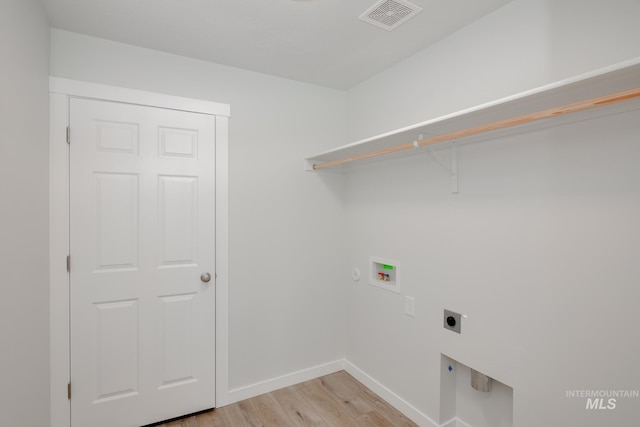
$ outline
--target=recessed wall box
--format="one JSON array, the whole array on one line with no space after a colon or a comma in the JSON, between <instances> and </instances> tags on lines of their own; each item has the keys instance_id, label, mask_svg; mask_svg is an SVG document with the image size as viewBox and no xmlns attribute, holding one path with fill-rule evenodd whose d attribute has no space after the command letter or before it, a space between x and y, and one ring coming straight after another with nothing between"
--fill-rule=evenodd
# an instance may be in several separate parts
<instances>
[{"instance_id":1,"label":"recessed wall box","mask_svg":"<svg viewBox=\"0 0 640 427\"><path fill-rule=\"evenodd\" d=\"M398 293L400 292L400 270L399 262L394 260L375 257L371 256L370 259L370 265L369 269L370 273L370 284L385 289Z\"/></svg>"},{"instance_id":2,"label":"recessed wall box","mask_svg":"<svg viewBox=\"0 0 640 427\"><path fill-rule=\"evenodd\" d=\"M476 370L471 369L471 386L472 388L481 392L492 392L492 379L486 375Z\"/></svg>"},{"instance_id":3,"label":"recessed wall box","mask_svg":"<svg viewBox=\"0 0 640 427\"><path fill-rule=\"evenodd\" d=\"M450 311L445 309L444 312L444 320L443 325L445 329L448 329L459 334L461 333L461 318L462 318L461 314Z\"/></svg>"}]
</instances>

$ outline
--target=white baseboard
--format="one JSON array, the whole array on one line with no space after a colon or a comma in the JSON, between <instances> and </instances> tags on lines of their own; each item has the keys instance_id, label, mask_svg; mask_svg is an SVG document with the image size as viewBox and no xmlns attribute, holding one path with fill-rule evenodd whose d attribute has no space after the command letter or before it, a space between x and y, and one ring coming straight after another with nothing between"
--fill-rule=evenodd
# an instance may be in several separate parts
<instances>
[{"instance_id":1,"label":"white baseboard","mask_svg":"<svg viewBox=\"0 0 640 427\"><path fill-rule=\"evenodd\" d=\"M344 361L344 369L355 378L386 401L395 408L417 424L422 427L440 427L426 415L409 403L356 366L347 360Z\"/></svg>"},{"instance_id":2,"label":"white baseboard","mask_svg":"<svg viewBox=\"0 0 640 427\"><path fill-rule=\"evenodd\" d=\"M456 417L441 425L443 426L440 427L471 427L470 425L466 423L459 419L459 418Z\"/></svg>"},{"instance_id":3,"label":"white baseboard","mask_svg":"<svg viewBox=\"0 0 640 427\"><path fill-rule=\"evenodd\" d=\"M456 423L457 421L456 427L471 427L470 425L464 422L458 418L456 418Z\"/></svg>"},{"instance_id":4,"label":"white baseboard","mask_svg":"<svg viewBox=\"0 0 640 427\"><path fill-rule=\"evenodd\" d=\"M228 396L228 404L231 404L282 388L287 387L333 373L340 371L344 369L344 359L340 359L335 361L291 373L283 376L271 379L234 389L229 391Z\"/></svg>"}]
</instances>

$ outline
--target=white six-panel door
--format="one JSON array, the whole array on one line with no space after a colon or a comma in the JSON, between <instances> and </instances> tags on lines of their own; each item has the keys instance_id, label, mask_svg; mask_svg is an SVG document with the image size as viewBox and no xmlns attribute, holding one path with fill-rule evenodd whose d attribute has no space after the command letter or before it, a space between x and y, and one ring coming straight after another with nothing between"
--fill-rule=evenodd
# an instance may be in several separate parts
<instances>
[{"instance_id":1,"label":"white six-panel door","mask_svg":"<svg viewBox=\"0 0 640 427\"><path fill-rule=\"evenodd\" d=\"M73 392L71 420L73 427L131 427L143 425L214 407L215 400L215 205L214 182L215 120L208 115L96 100L70 99L70 234L71 380ZM207 272L213 277L207 283L200 277Z\"/></svg>"}]
</instances>

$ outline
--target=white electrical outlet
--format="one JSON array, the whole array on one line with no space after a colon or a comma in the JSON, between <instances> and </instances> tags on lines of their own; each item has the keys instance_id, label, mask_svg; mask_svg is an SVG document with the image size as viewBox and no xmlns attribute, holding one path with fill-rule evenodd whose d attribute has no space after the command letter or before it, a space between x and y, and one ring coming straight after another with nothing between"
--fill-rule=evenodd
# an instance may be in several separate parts
<instances>
[{"instance_id":1,"label":"white electrical outlet","mask_svg":"<svg viewBox=\"0 0 640 427\"><path fill-rule=\"evenodd\" d=\"M415 317L415 298L409 296L405 296L405 314L412 317Z\"/></svg>"}]
</instances>

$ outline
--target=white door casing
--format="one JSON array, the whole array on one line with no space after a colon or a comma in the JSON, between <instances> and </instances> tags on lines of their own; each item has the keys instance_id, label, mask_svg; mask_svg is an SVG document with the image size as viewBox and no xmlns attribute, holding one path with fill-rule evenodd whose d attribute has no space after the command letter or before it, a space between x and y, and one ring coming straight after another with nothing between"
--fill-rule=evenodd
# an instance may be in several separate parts
<instances>
[{"instance_id":1,"label":"white door casing","mask_svg":"<svg viewBox=\"0 0 640 427\"><path fill-rule=\"evenodd\" d=\"M52 87L71 89L67 94L52 93L51 212L51 358L52 426L70 426L69 403L61 398L61 389L71 377L73 425L140 425L224 404L227 398L227 246L228 242L227 185L227 122L228 106L83 83L52 79ZM71 176L62 173L69 160L60 146L59 132L65 117L72 127ZM53 260L69 250L68 235L65 243L65 230L70 231L71 275L71 302L69 306L69 282ZM77 99L70 92L80 92L125 103ZM219 275L206 285L199 279L202 272ZM197 110L204 105L205 115L176 110ZM63 182L71 183L70 195L62 189ZM65 226L64 218L70 216L71 229ZM164 109L129 104L158 105ZM201 144L202 138L211 140L209 146ZM69 212L63 207L68 199L71 203ZM65 320L71 331L64 331ZM71 107L64 112L63 102Z\"/></svg>"}]
</instances>

